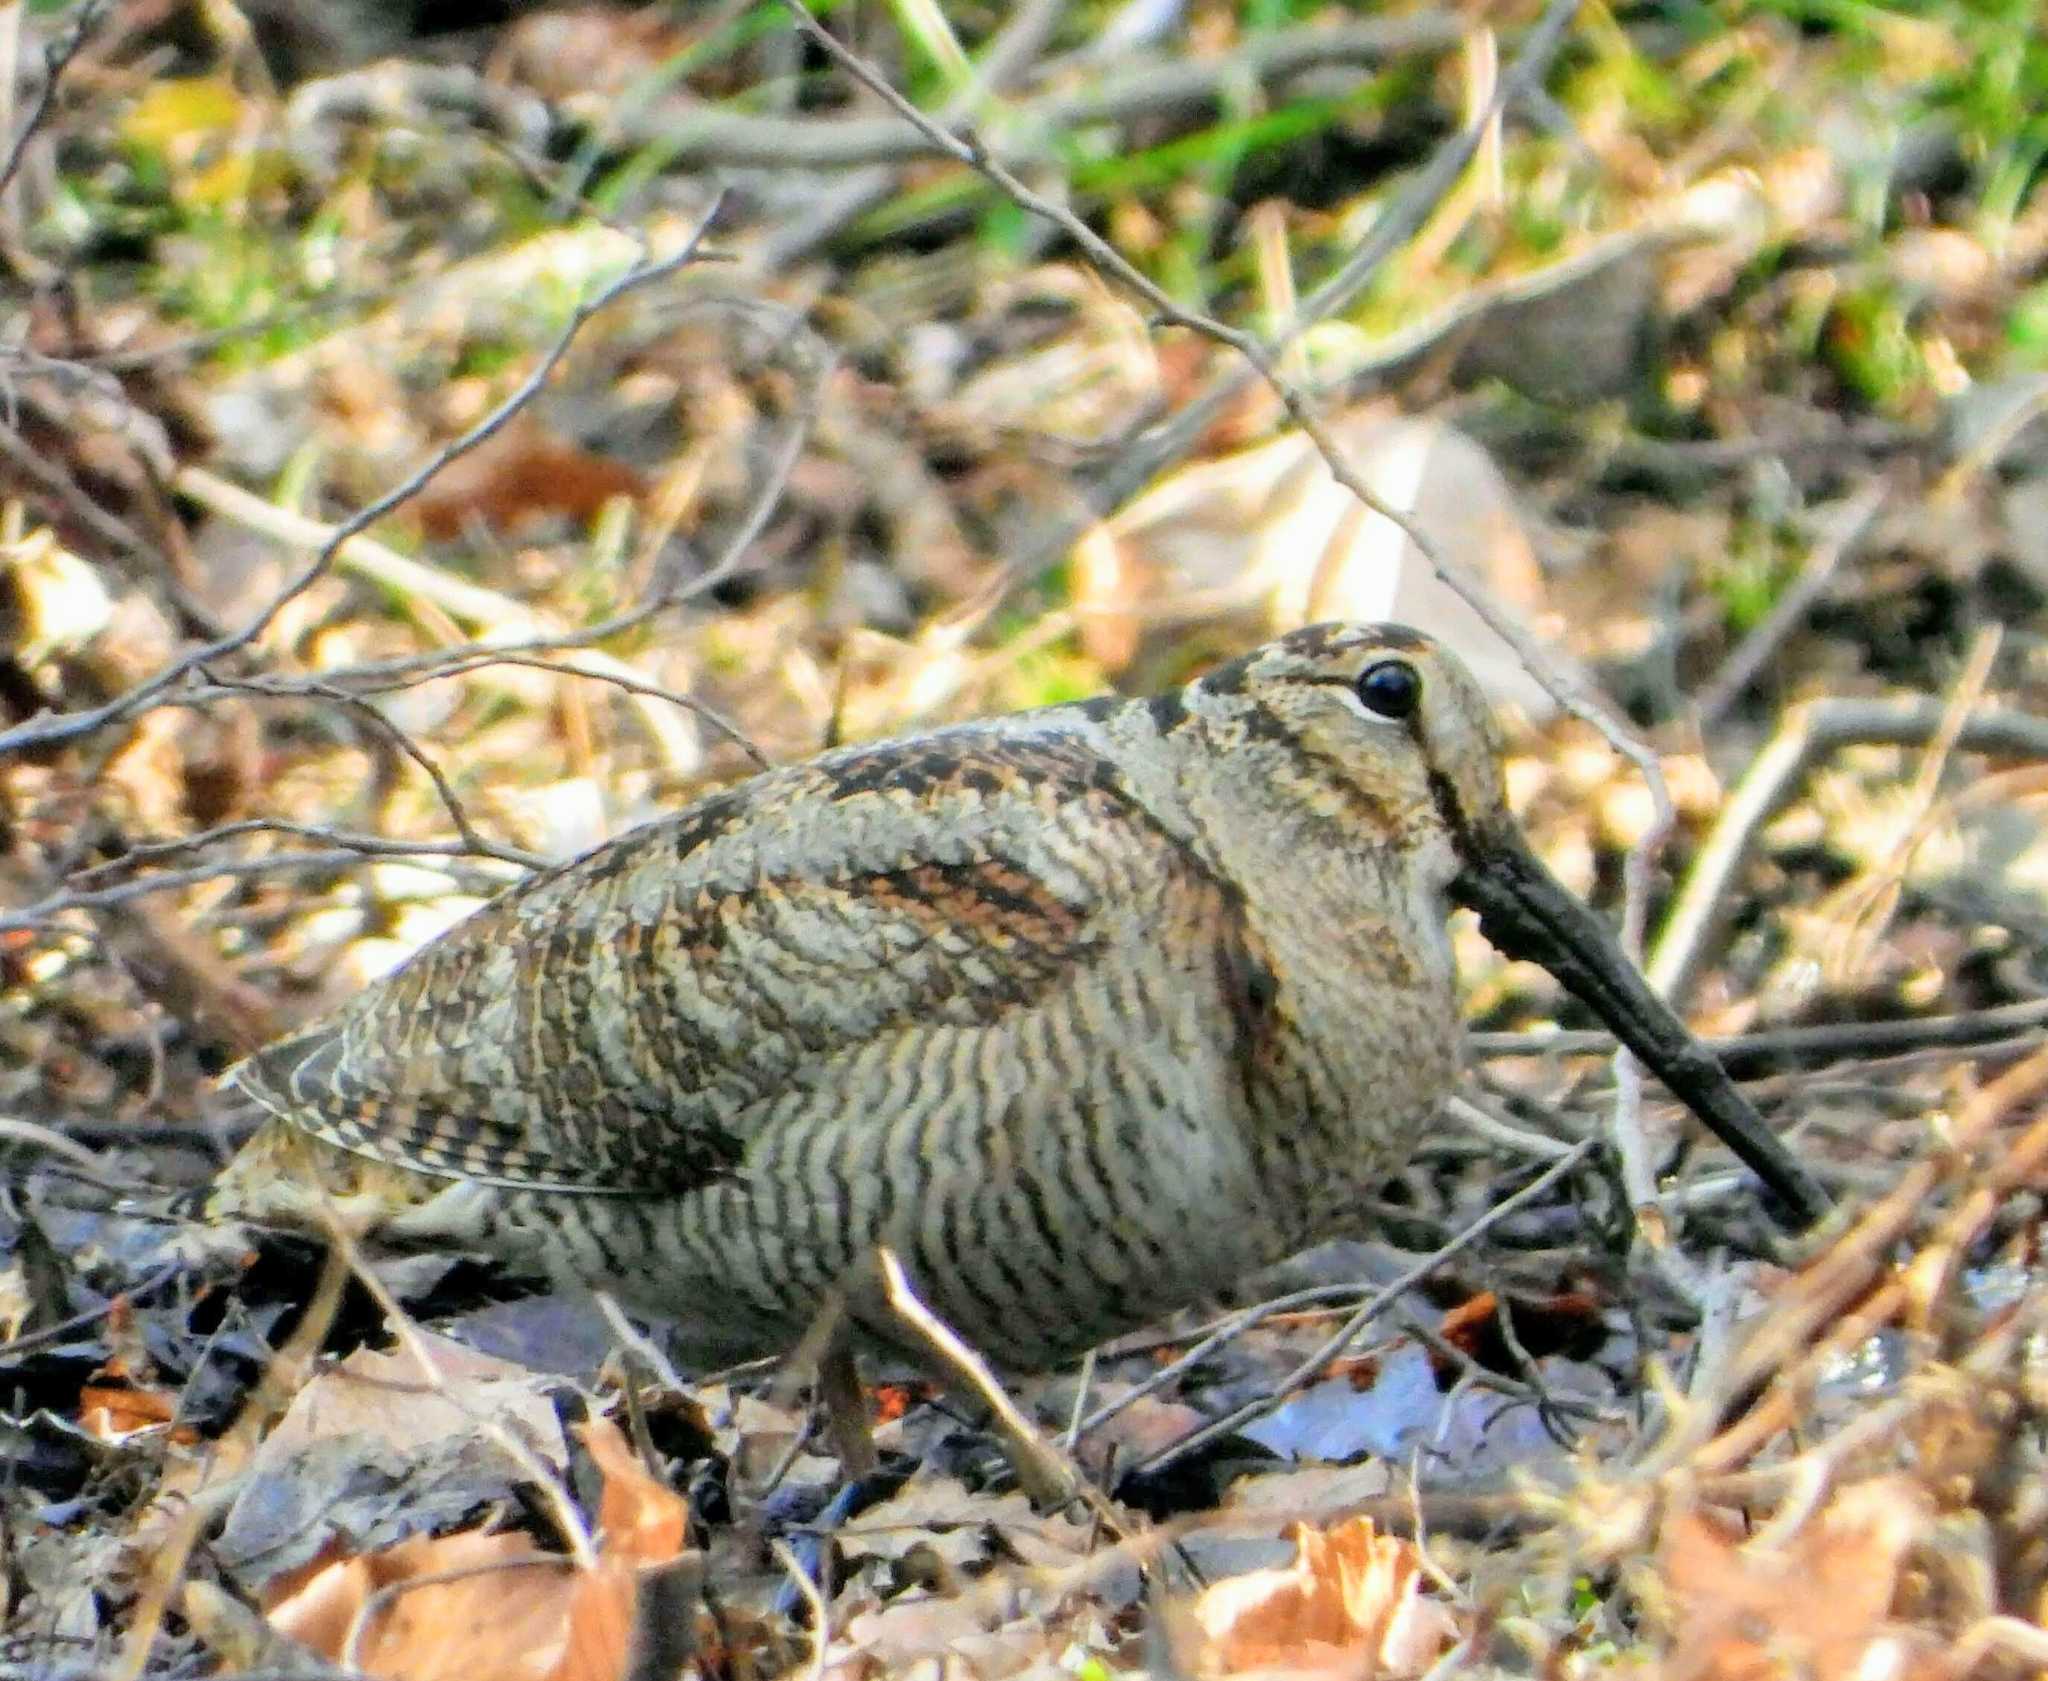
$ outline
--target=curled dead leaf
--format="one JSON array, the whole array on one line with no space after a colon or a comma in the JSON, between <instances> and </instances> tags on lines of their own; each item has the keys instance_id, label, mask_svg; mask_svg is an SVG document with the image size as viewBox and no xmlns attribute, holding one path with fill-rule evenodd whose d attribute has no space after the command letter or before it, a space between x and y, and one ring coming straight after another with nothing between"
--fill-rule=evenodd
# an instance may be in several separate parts
<instances>
[{"instance_id":1,"label":"curled dead leaf","mask_svg":"<svg viewBox=\"0 0 2048 1681\"><path fill-rule=\"evenodd\" d=\"M173 1424L177 1413L178 1395L168 1390L110 1384L84 1386L80 1392L78 1415L81 1428L101 1441L114 1442L135 1434ZM173 1439L187 1445L197 1440L197 1433L189 1426L177 1426L172 1433Z\"/></svg>"},{"instance_id":2,"label":"curled dead leaf","mask_svg":"<svg viewBox=\"0 0 2048 1681\"><path fill-rule=\"evenodd\" d=\"M266 1609L272 1627L333 1662L346 1662L368 1674L417 1681L617 1681L632 1673L643 1641L675 1632L649 1629L641 1607L650 1579L669 1570L680 1553L687 1529L687 1509L680 1498L641 1467L616 1426L597 1418L578 1431L604 1476L596 1563L583 1570L566 1556L542 1552L526 1534L469 1532L437 1538L419 1537L380 1551L334 1561L298 1577Z\"/></svg>"},{"instance_id":3,"label":"curled dead leaf","mask_svg":"<svg viewBox=\"0 0 2048 1681\"><path fill-rule=\"evenodd\" d=\"M1137 682L1173 681L1180 673L1151 667L1170 653L1177 662L1219 635L1225 647L1325 618L1394 619L1427 631L1456 648L1490 692L1538 717L1549 717L1554 705L1505 640L1427 562L1403 528L1363 506L1331 473L1307 435L1291 430L1256 448L1184 468L1164 479L1078 543L1072 557L1072 584L1085 650L1110 671L1134 670ZM1544 581L1524 512L1501 469L1478 442L1439 422L1395 418L1364 405L1330 422L1350 467L1381 502L1402 512L1440 551L1461 561L1488 592L1495 610L1528 632L1551 628Z\"/></svg>"},{"instance_id":4,"label":"curled dead leaf","mask_svg":"<svg viewBox=\"0 0 2048 1681\"><path fill-rule=\"evenodd\" d=\"M1747 1540L1732 1520L1701 1510L1676 1512L1664 1524L1657 1565L1678 1639L1662 1673L1666 1681L1765 1681L1770 1676L1801 1674L1818 1681L1849 1681L1878 1674L1900 1681L1928 1681L1947 1672L1925 1637L1891 1621L1890 1613L1908 1551L1932 1519L1924 1495L1911 1477L1895 1475L1869 1479L1844 1489L1798 1531L1775 1546Z\"/></svg>"},{"instance_id":5,"label":"curled dead leaf","mask_svg":"<svg viewBox=\"0 0 2048 1681\"><path fill-rule=\"evenodd\" d=\"M1423 1675L1460 1633L1450 1607L1422 1596L1423 1560L1414 1545L1403 1538L1377 1535L1370 1519L1359 1517L1325 1531L1296 1525L1297 1559L1288 1567L1254 1571L1212 1585L1194 1603L1191 1614L1200 1641L1189 1668L1202 1675L1229 1675L1252 1671L1286 1675L1390 1679Z\"/></svg>"}]
</instances>

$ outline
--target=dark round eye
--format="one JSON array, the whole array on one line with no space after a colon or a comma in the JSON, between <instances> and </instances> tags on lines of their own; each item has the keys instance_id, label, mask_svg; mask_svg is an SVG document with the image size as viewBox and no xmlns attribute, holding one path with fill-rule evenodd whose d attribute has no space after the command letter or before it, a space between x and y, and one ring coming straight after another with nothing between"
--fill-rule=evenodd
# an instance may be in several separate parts
<instances>
[{"instance_id":1,"label":"dark round eye","mask_svg":"<svg viewBox=\"0 0 2048 1681\"><path fill-rule=\"evenodd\" d=\"M1421 678L1415 668L1405 660L1389 659L1370 666L1357 680L1356 691L1361 701L1369 711L1391 720L1407 719L1416 711L1421 695Z\"/></svg>"}]
</instances>

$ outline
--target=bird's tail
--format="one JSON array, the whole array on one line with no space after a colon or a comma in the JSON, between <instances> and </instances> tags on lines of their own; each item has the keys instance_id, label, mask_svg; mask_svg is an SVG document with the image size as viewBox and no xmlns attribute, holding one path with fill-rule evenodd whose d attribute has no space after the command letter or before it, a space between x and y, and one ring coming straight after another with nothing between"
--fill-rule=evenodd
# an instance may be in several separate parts
<instances>
[{"instance_id":1,"label":"bird's tail","mask_svg":"<svg viewBox=\"0 0 2048 1681\"><path fill-rule=\"evenodd\" d=\"M409 1170L340 1149L277 1119L262 1125L209 1184L187 1194L189 1214L210 1224L230 1219L316 1231L330 1229L338 1221L353 1235L366 1235L382 1229L432 1197L443 1186Z\"/></svg>"}]
</instances>

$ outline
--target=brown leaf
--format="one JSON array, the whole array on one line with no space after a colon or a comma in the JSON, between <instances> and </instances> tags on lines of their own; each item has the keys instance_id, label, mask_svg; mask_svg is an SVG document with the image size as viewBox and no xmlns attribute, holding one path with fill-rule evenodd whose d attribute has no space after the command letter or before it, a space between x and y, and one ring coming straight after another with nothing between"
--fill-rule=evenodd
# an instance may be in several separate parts
<instances>
[{"instance_id":1,"label":"brown leaf","mask_svg":"<svg viewBox=\"0 0 2048 1681\"><path fill-rule=\"evenodd\" d=\"M502 533L515 533L546 516L563 515L580 524L588 522L614 497L638 498L648 487L635 469L555 437L523 415L487 441L450 464L412 505L424 533L434 541L453 539L472 521Z\"/></svg>"},{"instance_id":2,"label":"brown leaf","mask_svg":"<svg viewBox=\"0 0 2048 1681\"><path fill-rule=\"evenodd\" d=\"M869 1558L898 1563L915 1550L929 1554L949 1570L961 1571L986 1561L998 1536L1009 1550L1030 1563L1068 1563L1086 1552L1087 1529L1071 1520L1038 1515L1022 1492L994 1495L972 1493L955 1478L923 1474L911 1480L898 1493L843 1524L835 1536L842 1555L850 1564Z\"/></svg>"},{"instance_id":3,"label":"brown leaf","mask_svg":"<svg viewBox=\"0 0 2048 1681\"><path fill-rule=\"evenodd\" d=\"M81 1388L78 1409L79 1424L88 1434L106 1442L169 1424L176 1417L178 1398L174 1391L118 1385L87 1385ZM173 1433L174 1439L187 1443L197 1441L196 1432L186 1425Z\"/></svg>"},{"instance_id":4,"label":"brown leaf","mask_svg":"<svg viewBox=\"0 0 2048 1681\"><path fill-rule=\"evenodd\" d=\"M604 1474L598 1561L590 1570L576 1570L562 1557L540 1552L527 1535L467 1533L441 1538L416 1538L383 1551L327 1563L267 1608L273 1627L335 1662L350 1656L366 1673L426 1681L616 1681L630 1672L639 1631L638 1606L644 1571L664 1566L680 1552L688 1524L685 1502L642 1469L616 1425L596 1418L578 1432Z\"/></svg>"},{"instance_id":5,"label":"brown leaf","mask_svg":"<svg viewBox=\"0 0 2048 1681\"><path fill-rule=\"evenodd\" d=\"M1888 1618L1907 1549L1932 1516L1915 1481L1899 1474L1851 1485L1781 1547L1748 1546L1732 1521L1698 1510L1675 1513L1664 1525L1658 1563L1679 1637L1664 1672L1665 1681L1770 1681L1793 1673L1818 1681L1845 1681L1879 1673L1900 1681L1936 1673L1909 1648L1909 1636Z\"/></svg>"},{"instance_id":6,"label":"brown leaf","mask_svg":"<svg viewBox=\"0 0 2048 1681\"><path fill-rule=\"evenodd\" d=\"M420 1333L419 1345L433 1362L432 1375L424 1371L411 1346L385 1352L360 1348L302 1389L258 1453L258 1470L281 1463L313 1442L361 1433L415 1455L429 1443L451 1435L472 1436L486 1419L521 1438L541 1458L559 1469L567 1455L546 1381L528 1369L431 1333Z\"/></svg>"},{"instance_id":7,"label":"brown leaf","mask_svg":"<svg viewBox=\"0 0 2048 1681\"><path fill-rule=\"evenodd\" d=\"M418 1537L379 1552L331 1564L267 1613L274 1627L334 1662L349 1656L368 1674L432 1681L547 1681L566 1647L570 1578L563 1559L537 1552L530 1538L519 1534L487 1535L474 1532L439 1538ZM351 1633L360 1619L364 1625L350 1654Z\"/></svg>"},{"instance_id":8,"label":"brown leaf","mask_svg":"<svg viewBox=\"0 0 2048 1681\"><path fill-rule=\"evenodd\" d=\"M1290 1567L1252 1572L1214 1584L1197 1599L1191 1613L1202 1640L1191 1667L1206 1675L1226 1675L1251 1670L1302 1675L1340 1675L1364 1680L1422 1675L1458 1635L1449 1607L1421 1597L1421 1555L1403 1538L1376 1535L1370 1519L1360 1517L1326 1531L1296 1525L1297 1559Z\"/></svg>"},{"instance_id":9,"label":"brown leaf","mask_svg":"<svg viewBox=\"0 0 2048 1681\"><path fill-rule=\"evenodd\" d=\"M1140 681L1161 680L1148 661L1172 648L1184 652L1193 630L1242 643L1324 618L1395 619L1437 635L1461 653L1488 691L1545 718L1554 707L1501 637L1436 573L1401 527L1366 508L1334 478L1307 436L1292 430L1256 448L1182 468L1085 536L1072 553L1072 584L1085 650L1112 671L1135 663ZM1491 592L1496 610L1529 629L1552 627L1545 584L1524 514L1507 478L1480 443L1439 422L1393 418L1367 404L1333 419L1330 429L1358 477L1382 502L1403 512L1441 551L1462 561Z\"/></svg>"},{"instance_id":10,"label":"brown leaf","mask_svg":"<svg viewBox=\"0 0 2048 1681\"><path fill-rule=\"evenodd\" d=\"M1568 1290L1537 1298L1512 1298L1505 1304L1521 1354L1539 1360L1558 1352L1582 1361L1596 1353L1606 1337L1598 1299L1588 1290ZM1446 1311L1438 1327L1440 1337L1489 1370L1515 1375L1522 1365L1516 1348L1510 1344L1501 1324L1503 1304L1493 1291L1480 1291ZM1449 1361L1438 1361L1439 1379L1447 1385Z\"/></svg>"},{"instance_id":11,"label":"brown leaf","mask_svg":"<svg viewBox=\"0 0 2048 1681\"><path fill-rule=\"evenodd\" d=\"M644 1566L667 1563L683 1549L688 1527L687 1502L645 1469L616 1425L601 1417L579 1426L577 1434L604 1476L599 1516L601 1543L606 1557Z\"/></svg>"}]
</instances>

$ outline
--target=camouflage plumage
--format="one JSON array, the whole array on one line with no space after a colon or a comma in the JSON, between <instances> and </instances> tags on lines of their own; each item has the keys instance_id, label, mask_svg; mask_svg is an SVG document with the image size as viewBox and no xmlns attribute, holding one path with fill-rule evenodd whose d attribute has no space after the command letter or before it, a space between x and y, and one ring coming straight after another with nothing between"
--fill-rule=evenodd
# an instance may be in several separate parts
<instances>
[{"instance_id":1,"label":"camouflage plumage","mask_svg":"<svg viewBox=\"0 0 2048 1681\"><path fill-rule=\"evenodd\" d=\"M1414 1138L1453 1081L1460 1028L1444 916L1479 854L1504 848L1554 889L1520 843L1502 799L1496 731L1479 690L1443 650L1399 627L1326 626L1295 633L1167 697L1063 706L857 749L758 776L510 890L325 1021L248 1059L232 1082L297 1133L433 1179L390 1224L402 1235L479 1243L673 1317L696 1358L717 1363L785 1348L879 1241L896 1248L931 1305L999 1361L1047 1366L1348 1225L1357 1199ZM1394 667L1414 678L1412 713L1381 717L1372 704L1401 690ZM885 1335L873 1303L856 1294L854 1315ZM1722 1078L1708 1107L1741 1103Z\"/></svg>"}]
</instances>

